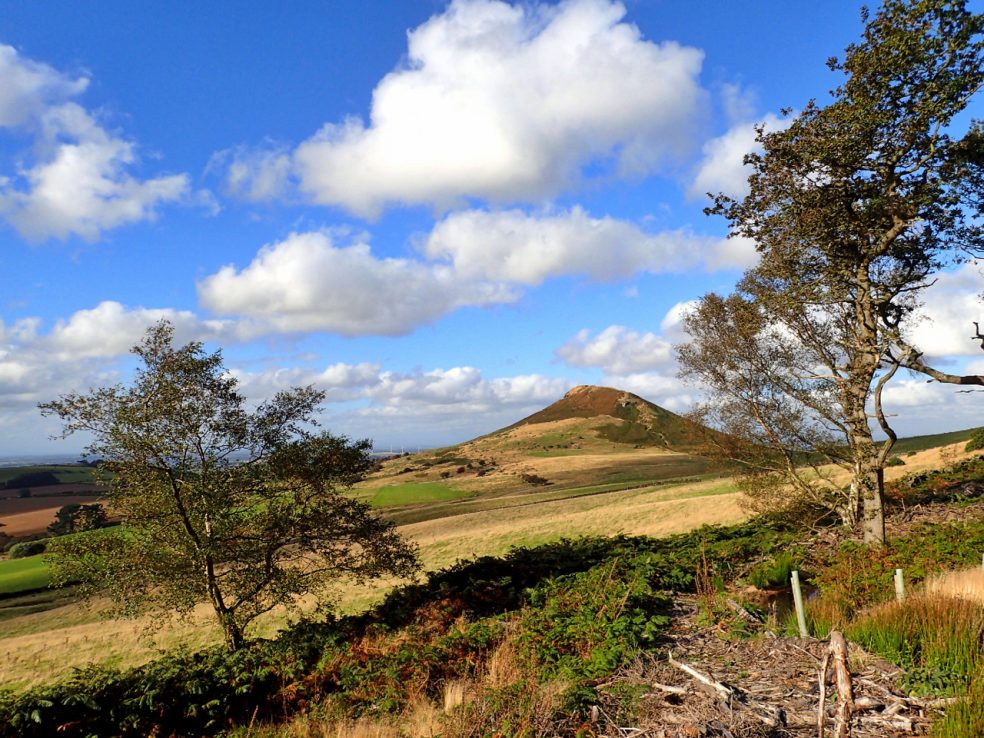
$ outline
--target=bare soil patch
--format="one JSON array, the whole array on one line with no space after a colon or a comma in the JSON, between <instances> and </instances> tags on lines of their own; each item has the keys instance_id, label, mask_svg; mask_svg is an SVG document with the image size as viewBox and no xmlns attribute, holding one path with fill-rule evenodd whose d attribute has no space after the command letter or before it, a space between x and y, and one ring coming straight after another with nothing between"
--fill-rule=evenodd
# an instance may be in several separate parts
<instances>
[{"instance_id":1,"label":"bare soil patch","mask_svg":"<svg viewBox=\"0 0 984 738\"><path fill-rule=\"evenodd\" d=\"M27 535L45 531L48 525L54 521L57 511L66 504L90 504L99 502L102 498L99 494L85 494L69 493L64 495L7 499L0 500L0 531L8 535ZM64 486L83 487L89 485L66 485Z\"/></svg>"}]
</instances>

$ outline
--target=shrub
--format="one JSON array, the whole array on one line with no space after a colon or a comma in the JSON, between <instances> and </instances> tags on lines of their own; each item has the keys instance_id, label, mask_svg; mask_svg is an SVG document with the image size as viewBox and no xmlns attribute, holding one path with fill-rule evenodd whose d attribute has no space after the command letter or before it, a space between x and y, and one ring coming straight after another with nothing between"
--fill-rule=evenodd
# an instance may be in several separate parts
<instances>
[{"instance_id":1,"label":"shrub","mask_svg":"<svg viewBox=\"0 0 984 738\"><path fill-rule=\"evenodd\" d=\"M101 504L83 504L73 503L61 507L56 514L56 520L48 526L48 530L55 535L64 535L98 529L105 526L108 522L108 516Z\"/></svg>"},{"instance_id":2,"label":"shrub","mask_svg":"<svg viewBox=\"0 0 984 738\"><path fill-rule=\"evenodd\" d=\"M892 456L888 458L885 464L885 467L895 467L905 465L905 461L901 457L897 456Z\"/></svg>"},{"instance_id":3,"label":"shrub","mask_svg":"<svg viewBox=\"0 0 984 738\"><path fill-rule=\"evenodd\" d=\"M178 653L126 672L94 667L66 681L16 695L0 693L0 737L211 735L251 721L273 721L319 701L326 717L394 716L420 696L436 701L445 682L476 679L500 646L509 638L520 670L473 703L490 712L468 718L490 730L519 725L532 713L549 722L561 714L577 716L598 699L595 687L618 664L653 642L667 625L665 589L694 591L694 573L703 550L723 578L734 577L749 557L771 555L788 548L793 535L786 529L759 521L726 528L706 528L662 539L640 537L584 538L513 550L501 557L482 557L429 574L425 582L397 588L369 613L321 622L304 621L283 632L276 641L260 641L232 654L218 646L196 654ZM554 689L553 698L536 706L529 700Z\"/></svg>"},{"instance_id":4,"label":"shrub","mask_svg":"<svg viewBox=\"0 0 984 738\"><path fill-rule=\"evenodd\" d=\"M11 546L8 552L10 558L15 559L28 557L44 553L46 549L47 543L44 539L17 543Z\"/></svg>"},{"instance_id":5,"label":"shrub","mask_svg":"<svg viewBox=\"0 0 984 738\"><path fill-rule=\"evenodd\" d=\"M972 451L984 449L984 427L983 427L976 430L965 445L965 451Z\"/></svg>"},{"instance_id":6,"label":"shrub","mask_svg":"<svg viewBox=\"0 0 984 738\"><path fill-rule=\"evenodd\" d=\"M522 481L533 486L545 486L550 484L549 480L541 476L530 473L525 473L521 475Z\"/></svg>"}]
</instances>

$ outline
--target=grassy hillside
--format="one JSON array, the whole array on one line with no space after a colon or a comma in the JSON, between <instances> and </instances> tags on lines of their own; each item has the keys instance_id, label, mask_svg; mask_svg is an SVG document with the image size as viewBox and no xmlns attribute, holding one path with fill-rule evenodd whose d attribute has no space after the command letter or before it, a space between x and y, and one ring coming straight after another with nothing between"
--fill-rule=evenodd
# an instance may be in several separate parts
<instances>
[{"instance_id":1,"label":"grassy hillside","mask_svg":"<svg viewBox=\"0 0 984 738\"><path fill-rule=\"evenodd\" d=\"M48 573L48 568L41 554L17 559L0 560L0 594L8 594L47 587L50 580Z\"/></svg>"},{"instance_id":2,"label":"grassy hillside","mask_svg":"<svg viewBox=\"0 0 984 738\"><path fill-rule=\"evenodd\" d=\"M94 470L90 467L78 465L34 465L19 467L0 467L0 487L39 486L46 484L91 484L95 482L93 474ZM46 481L31 481L35 477Z\"/></svg>"},{"instance_id":3,"label":"grassy hillside","mask_svg":"<svg viewBox=\"0 0 984 738\"><path fill-rule=\"evenodd\" d=\"M694 448L700 444L701 429L686 419L645 400L631 393L607 387L579 386L571 390L561 399L544 409L518 422L506 430L526 426L550 424L577 418L606 418L607 422L598 426L595 431L599 437L614 443L664 447L679 450Z\"/></svg>"},{"instance_id":4,"label":"grassy hillside","mask_svg":"<svg viewBox=\"0 0 984 738\"><path fill-rule=\"evenodd\" d=\"M961 443L966 443L977 429L973 428L964 430L945 433L916 436L899 439L893 448L892 454L898 455Z\"/></svg>"},{"instance_id":5,"label":"grassy hillside","mask_svg":"<svg viewBox=\"0 0 984 738\"><path fill-rule=\"evenodd\" d=\"M274 641L263 641L233 656L216 647L195 655L174 653L136 670L93 669L57 684L0 699L0 736L165 735L224 735L230 738L287 738L293 736L375 736L379 738L504 736L581 738L610 735L695 735L761 738L767 735L816 735L817 712L831 729L839 701L818 705L816 673L831 628L841 629L850 639L857 734L891 736L931 733L950 738L979 737L984 698L978 679L984 678L984 585L974 600L954 598L955 587L933 577L957 568L977 567L984 542L984 458L972 457L944 471L893 484L889 544L874 557L837 528L809 532L766 519L667 537L615 537L568 540L457 563L394 591L367 613L336 620L298 623ZM794 636L796 626L757 599L770 593L748 585L784 580L790 567L798 569L819 592L807 605L808 637ZM893 572L906 571L909 598L894 603ZM693 674L721 683L731 699L706 694ZM786 728L764 722L782 714Z\"/></svg>"}]
</instances>

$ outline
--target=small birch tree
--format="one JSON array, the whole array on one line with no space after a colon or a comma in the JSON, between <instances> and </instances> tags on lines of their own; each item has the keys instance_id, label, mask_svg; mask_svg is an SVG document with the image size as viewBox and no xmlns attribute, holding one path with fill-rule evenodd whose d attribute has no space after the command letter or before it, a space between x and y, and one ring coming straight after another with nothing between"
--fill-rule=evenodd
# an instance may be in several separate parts
<instances>
[{"instance_id":1,"label":"small birch tree","mask_svg":"<svg viewBox=\"0 0 984 738\"><path fill-rule=\"evenodd\" d=\"M231 651L243 647L247 625L277 605L293 605L303 595L327 596L332 583L341 575L363 580L384 575L408 576L418 568L415 547L400 537L391 523L379 519L367 505L341 493L370 469L369 443L316 431L315 414L325 394L310 387L287 390L252 410L238 390L237 380L225 370L220 352L209 353L197 342L173 348L173 327L165 321L155 325L133 351L143 363L131 385L97 388L86 394L70 394L40 406L43 413L61 418L66 436L79 431L92 435L86 454L103 460L98 469L108 485L107 504L122 521L118 530L72 537L54 547L53 565L57 580L82 580L87 594L109 593L122 613L188 613L198 602L210 603Z\"/></svg>"}]
</instances>

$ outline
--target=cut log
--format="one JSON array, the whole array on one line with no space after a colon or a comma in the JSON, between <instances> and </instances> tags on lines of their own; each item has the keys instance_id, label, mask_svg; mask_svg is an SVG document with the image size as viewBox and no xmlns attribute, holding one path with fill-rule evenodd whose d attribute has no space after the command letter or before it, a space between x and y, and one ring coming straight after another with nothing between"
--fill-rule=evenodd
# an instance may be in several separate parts
<instances>
[{"instance_id":1,"label":"cut log","mask_svg":"<svg viewBox=\"0 0 984 738\"><path fill-rule=\"evenodd\" d=\"M835 738L848 738L851 733L851 720L854 702L851 675L847 664L848 654L847 642L842 633L838 631L831 631L829 649L835 672L835 677L838 695L838 706L835 721Z\"/></svg>"}]
</instances>

